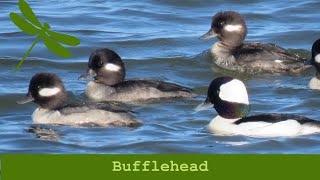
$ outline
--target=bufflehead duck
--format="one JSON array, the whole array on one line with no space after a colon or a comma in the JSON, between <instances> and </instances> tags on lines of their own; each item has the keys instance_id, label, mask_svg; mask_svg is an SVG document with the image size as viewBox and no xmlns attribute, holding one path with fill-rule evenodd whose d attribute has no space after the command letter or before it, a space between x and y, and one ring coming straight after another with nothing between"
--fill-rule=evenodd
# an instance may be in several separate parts
<instances>
[{"instance_id":1,"label":"bufflehead duck","mask_svg":"<svg viewBox=\"0 0 320 180\"><path fill-rule=\"evenodd\" d=\"M315 66L317 72L316 73L315 77L312 78L309 84L309 86L311 89L320 90L320 39L316 40L318 41L315 41L312 47L312 53L311 64Z\"/></svg>"},{"instance_id":2,"label":"bufflehead duck","mask_svg":"<svg viewBox=\"0 0 320 180\"><path fill-rule=\"evenodd\" d=\"M88 64L88 69L83 75L78 78L82 80L90 77L94 77L94 80L88 83L86 87L85 92L88 97L93 100L100 101L122 101L122 102L155 98L189 97L194 96L190 88L184 87L173 83L165 82L158 80L136 79L131 79L125 80L125 69L124 64L119 55L115 52L109 49L105 48L95 50L91 55Z\"/></svg>"},{"instance_id":3,"label":"bufflehead duck","mask_svg":"<svg viewBox=\"0 0 320 180\"><path fill-rule=\"evenodd\" d=\"M106 127L136 126L143 123L130 114L129 115L129 110L103 103L75 104L66 104L67 97L67 93L63 84L59 77L54 74L48 73L40 73L33 76L30 82L28 92L25 98L16 102L19 104L24 104L30 102L34 102L39 105L32 115L33 122L39 124L47 124L70 125L78 125L95 124Z\"/></svg>"},{"instance_id":4,"label":"bufflehead duck","mask_svg":"<svg viewBox=\"0 0 320 180\"><path fill-rule=\"evenodd\" d=\"M278 46L269 44L265 44L257 42L248 42L244 43L244 40L247 34L247 28L244 19L239 13L231 11L223 11L225 12L220 12L213 16L212 20L211 29L200 38L204 39L208 39L216 36L220 41L214 44L211 49L211 53L214 55L216 64L225 68L233 70L259 72L259 71L273 73L299 73L310 67L304 63L305 59L301 58L297 55L290 54L284 49Z\"/></svg>"},{"instance_id":5,"label":"bufflehead duck","mask_svg":"<svg viewBox=\"0 0 320 180\"><path fill-rule=\"evenodd\" d=\"M208 125L208 129L216 134L229 135L241 135L257 137L276 137L304 135L316 133L320 133L320 122L302 116L287 114L261 114L247 117L250 111L250 108L248 96L246 88L242 81L229 77L220 77L213 80L210 84L205 102L201 104L197 107L198 110L203 108L204 104L210 107L214 107L218 114Z\"/></svg>"}]
</instances>

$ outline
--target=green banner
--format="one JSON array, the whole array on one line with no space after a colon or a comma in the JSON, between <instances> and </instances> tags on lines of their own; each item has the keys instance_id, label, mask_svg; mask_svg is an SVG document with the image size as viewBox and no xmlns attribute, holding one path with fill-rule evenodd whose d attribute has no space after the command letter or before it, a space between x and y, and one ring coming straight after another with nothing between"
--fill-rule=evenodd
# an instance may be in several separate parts
<instances>
[{"instance_id":1,"label":"green banner","mask_svg":"<svg viewBox=\"0 0 320 180\"><path fill-rule=\"evenodd\" d=\"M134 178L145 179L155 178L164 179L173 179L182 178L186 179L203 178L230 179L278 179L282 178L289 179L309 179L313 177L318 177L318 172L320 159L320 155L0 155L1 163L1 180L9 180L29 179L36 180L65 179L88 180L113 178L118 179L130 179Z\"/></svg>"}]
</instances>

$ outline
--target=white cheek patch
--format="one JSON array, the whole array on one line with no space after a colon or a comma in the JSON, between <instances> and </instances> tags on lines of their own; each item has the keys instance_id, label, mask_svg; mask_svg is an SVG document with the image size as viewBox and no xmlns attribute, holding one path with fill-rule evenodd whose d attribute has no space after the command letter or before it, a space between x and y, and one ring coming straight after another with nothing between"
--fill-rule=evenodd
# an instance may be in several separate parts
<instances>
[{"instance_id":1,"label":"white cheek patch","mask_svg":"<svg viewBox=\"0 0 320 180\"><path fill-rule=\"evenodd\" d=\"M242 81L235 79L233 80L220 86L220 90L219 95L220 98L225 101L232 102L240 103L249 105L249 103L247 91L245 86Z\"/></svg>"},{"instance_id":2,"label":"white cheek patch","mask_svg":"<svg viewBox=\"0 0 320 180\"><path fill-rule=\"evenodd\" d=\"M225 30L230 32L239 31L242 29L242 25L226 25L224 28Z\"/></svg>"},{"instance_id":3,"label":"white cheek patch","mask_svg":"<svg viewBox=\"0 0 320 180\"><path fill-rule=\"evenodd\" d=\"M278 63L282 63L284 61L280 60L274 60L274 62Z\"/></svg>"},{"instance_id":4,"label":"white cheek patch","mask_svg":"<svg viewBox=\"0 0 320 180\"><path fill-rule=\"evenodd\" d=\"M315 61L318 63L320 63L320 54L319 54L315 56Z\"/></svg>"},{"instance_id":5,"label":"white cheek patch","mask_svg":"<svg viewBox=\"0 0 320 180\"><path fill-rule=\"evenodd\" d=\"M48 97L53 96L57 94L61 91L61 89L57 87L53 87L55 88L43 88L39 90L39 95L43 97Z\"/></svg>"},{"instance_id":6,"label":"white cheek patch","mask_svg":"<svg viewBox=\"0 0 320 180\"><path fill-rule=\"evenodd\" d=\"M106 70L111 71L118 71L122 68L119 66L111 63L107 63L104 67Z\"/></svg>"}]
</instances>

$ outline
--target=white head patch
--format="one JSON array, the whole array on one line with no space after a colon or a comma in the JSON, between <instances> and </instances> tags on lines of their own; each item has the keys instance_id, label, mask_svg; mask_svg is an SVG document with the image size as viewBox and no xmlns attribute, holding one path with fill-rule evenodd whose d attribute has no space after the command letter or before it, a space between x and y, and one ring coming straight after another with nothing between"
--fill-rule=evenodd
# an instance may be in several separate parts
<instances>
[{"instance_id":1,"label":"white head patch","mask_svg":"<svg viewBox=\"0 0 320 180\"><path fill-rule=\"evenodd\" d=\"M319 54L315 56L315 61L318 63L320 63L320 54Z\"/></svg>"},{"instance_id":2,"label":"white head patch","mask_svg":"<svg viewBox=\"0 0 320 180\"><path fill-rule=\"evenodd\" d=\"M240 103L249 105L249 103L247 91L245 86L243 82L239 80L235 79L233 79L233 80L227 83L220 86L220 90L219 95L220 98L225 101L232 102Z\"/></svg>"},{"instance_id":3,"label":"white head patch","mask_svg":"<svg viewBox=\"0 0 320 180\"><path fill-rule=\"evenodd\" d=\"M107 63L104 67L106 70L111 71L118 71L122 68L119 66L111 63Z\"/></svg>"},{"instance_id":4,"label":"white head patch","mask_svg":"<svg viewBox=\"0 0 320 180\"><path fill-rule=\"evenodd\" d=\"M236 25L226 25L224 28L225 30L230 32L239 31L242 29L242 25L238 25L240 24Z\"/></svg>"},{"instance_id":5,"label":"white head patch","mask_svg":"<svg viewBox=\"0 0 320 180\"><path fill-rule=\"evenodd\" d=\"M61 91L61 89L57 87L52 87L54 88L43 88L39 90L39 95L43 97L48 97L53 96L57 94Z\"/></svg>"},{"instance_id":6,"label":"white head patch","mask_svg":"<svg viewBox=\"0 0 320 180\"><path fill-rule=\"evenodd\" d=\"M284 61L280 60L274 60L274 62L278 63L282 63Z\"/></svg>"}]
</instances>

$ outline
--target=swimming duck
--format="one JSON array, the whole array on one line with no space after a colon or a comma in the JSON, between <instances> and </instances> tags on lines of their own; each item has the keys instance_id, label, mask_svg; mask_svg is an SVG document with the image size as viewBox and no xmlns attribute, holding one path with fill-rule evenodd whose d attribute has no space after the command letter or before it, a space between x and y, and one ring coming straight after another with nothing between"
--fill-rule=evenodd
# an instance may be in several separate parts
<instances>
[{"instance_id":1,"label":"swimming duck","mask_svg":"<svg viewBox=\"0 0 320 180\"><path fill-rule=\"evenodd\" d=\"M120 57L117 53L109 49L105 48L95 50L91 55L88 64L88 69L83 75L78 78L82 80L92 76L94 80L88 83L86 87L85 92L88 97L93 100L100 101L119 101L123 102L139 100L144 100L154 98L163 98L186 97L192 97L196 95L190 91L192 89L176 84L162 81L158 80L144 79L129 79L125 80L125 69L124 64Z\"/></svg>"},{"instance_id":2,"label":"swimming duck","mask_svg":"<svg viewBox=\"0 0 320 180\"><path fill-rule=\"evenodd\" d=\"M205 39L216 37L221 41L215 43L211 48L211 52L214 56L214 60L216 64L224 68L239 71L279 73L300 73L311 66L305 64L305 59L301 58L297 55L291 54L284 49L276 45L266 44L258 42L244 42L247 32L247 27L243 18L239 13L232 11L223 11L216 14L212 17L211 29L200 38Z\"/></svg>"},{"instance_id":3,"label":"swimming duck","mask_svg":"<svg viewBox=\"0 0 320 180\"><path fill-rule=\"evenodd\" d=\"M105 103L90 103L68 104L67 101L67 93L62 81L57 75L50 73L38 73L32 77L26 97L16 102L19 104L24 104L29 102L33 102L39 105L32 115L33 122L37 124L46 124L69 125L84 125L93 124L106 127L129 127L141 125L142 122L130 114L129 110Z\"/></svg>"},{"instance_id":4,"label":"swimming duck","mask_svg":"<svg viewBox=\"0 0 320 180\"><path fill-rule=\"evenodd\" d=\"M306 117L289 114L273 114L275 113L266 114L268 113L248 116L250 109L249 100L246 88L242 81L229 77L220 77L213 80L209 86L206 100L195 109L198 110L202 110L206 107L214 107L218 114L208 125L208 130L216 134L227 135L241 135L257 137L271 137L294 136L311 134L316 133L320 133L320 122Z\"/></svg>"}]
</instances>

